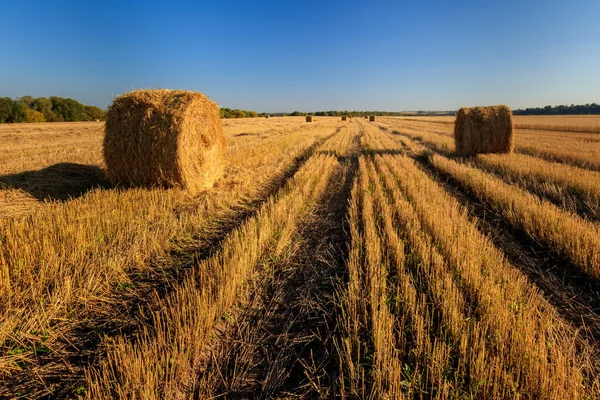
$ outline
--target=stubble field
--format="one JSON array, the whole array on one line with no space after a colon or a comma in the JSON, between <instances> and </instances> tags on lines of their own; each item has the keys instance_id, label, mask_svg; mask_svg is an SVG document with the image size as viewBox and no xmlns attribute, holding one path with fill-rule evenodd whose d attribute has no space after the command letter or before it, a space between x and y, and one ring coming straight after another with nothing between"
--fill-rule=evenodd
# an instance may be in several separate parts
<instances>
[{"instance_id":1,"label":"stubble field","mask_svg":"<svg viewBox=\"0 0 600 400\"><path fill-rule=\"evenodd\" d=\"M307 124L302 117L223 120L228 146L225 175L213 189L192 197L180 190L113 187L105 179L102 161L103 122L0 125L0 397L15 398L277 398L594 399L600 397L600 117L517 117L514 155L480 155L466 159L455 157L452 117L377 117L376 121L319 117Z\"/></svg>"}]
</instances>

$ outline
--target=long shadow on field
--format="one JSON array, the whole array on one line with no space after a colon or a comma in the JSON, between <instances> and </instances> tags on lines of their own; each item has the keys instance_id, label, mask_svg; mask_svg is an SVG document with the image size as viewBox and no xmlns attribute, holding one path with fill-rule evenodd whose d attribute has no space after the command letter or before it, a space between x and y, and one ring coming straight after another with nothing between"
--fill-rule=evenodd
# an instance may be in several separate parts
<instances>
[{"instance_id":1,"label":"long shadow on field","mask_svg":"<svg viewBox=\"0 0 600 400\"><path fill-rule=\"evenodd\" d=\"M8 175L0 176L0 190L13 189L20 189L30 194L40 201L50 200L57 201L65 201L82 196L92 189L100 187L105 188L110 187L103 170L97 166L72 163L58 163L43 169L34 171L27 171Z\"/></svg>"},{"instance_id":2,"label":"long shadow on field","mask_svg":"<svg viewBox=\"0 0 600 400\"><path fill-rule=\"evenodd\" d=\"M360 149L359 155L402 155L407 153L402 150L386 149ZM354 156L342 156L337 152L333 150L321 150L316 153L319 154L323 154L336 156L340 162L349 161L357 161L358 155Z\"/></svg>"},{"instance_id":3,"label":"long shadow on field","mask_svg":"<svg viewBox=\"0 0 600 400\"><path fill-rule=\"evenodd\" d=\"M202 398L207 387L212 387L208 391L217 398L241 399L294 398L335 398L339 396L337 385L339 368L335 340L338 328L336 323L339 312L335 297L336 289L344 284L346 273L347 248L346 244L348 199L357 165L356 156L342 157L335 152L317 151L339 157L344 164L332 177L313 214L301 223L293 240L297 244L289 259L265 258L265 268L253 284L250 297L240 310L235 322L221 331L219 342L200 373L195 398Z\"/></svg>"},{"instance_id":4,"label":"long shadow on field","mask_svg":"<svg viewBox=\"0 0 600 400\"><path fill-rule=\"evenodd\" d=\"M559 256L549 247L533 239L525 232L509 223L493 209L458 181L438 170L429 161L430 155L436 153L452 158L461 158L450 151L443 151L417 139L406 135L398 131L392 133L420 143L429 150L421 155L410 152L412 157L417 161L425 172L442 186L468 210L470 216L478 221L477 226L482 233L490 237L496 247L502 250L511 264L529 278L530 282L539 288L547 301L555 307L563 318L582 333L587 340L594 343L600 357L600 322L600 281L591 278L573 265L566 259Z\"/></svg>"},{"instance_id":5,"label":"long shadow on field","mask_svg":"<svg viewBox=\"0 0 600 400\"><path fill-rule=\"evenodd\" d=\"M159 299L168 296L197 264L215 252L226 235L243 224L249 218L256 214L262 204L279 191L324 141L339 132L337 129L334 133L316 142L293 160L283 173L273 178L259 198L249 201L238 209L231 211L226 218L217 220L210 232L203 232L202 237L190 237L186 241L172 242L172 252L163 259L151 260L151 268L144 269L143 273L132 271L129 277L129 283L116 287L112 298L87 303L80 316L75 317L71 329L65 333L64 342L55 346L60 348L59 356L52 353L40 353L36 355L36 363L29 368L21 370L8 379L0 381L0 398L13 398L15 393L28 393L27 398L44 399L54 399L73 398L79 389L85 388L85 368L96 364L101 360L108 349L103 347L102 341L117 336L122 336L134 343L139 333L145 328L151 329L153 312L159 312L156 308Z\"/></svg>"},{"instance_id":6,"label":"long shadow on field","mask_svg":"<svg viewBox=\"0 0 600 400\"><path fill-rule=\"evenodd\" d=\"M595 361L600 355L598 344L600 340L600 281L591 278L579 270L568 261L553 253L552 249L533 239L524 231L511 225L491 208L453 178L437 170L429 162L428 157L416 157L423 169L461 203L468 211L470 216L478 221L477 226L481 232L489 237L497 247L503 251L510 263L528 277L531 283L539 288L547 301L556 308L562 318L579 331L584 340L595 347L596 354L591 355Z\"/></svg>"},{"instance_id":7,"label":"long shadow on field","mask_svg":"<svg viewBox=\"0 0 600 400\"><path fill-rule=\"evenodd\" d=\"M354 136L353 143L347 151L319 150L315 154L325 154L338 158L339 167L332 175L316 206L297 226L288 254L280 257L266 251L261 268L251 283L247 297L242 301L229 322L218 329L218 337L199 372L194 399L205 396L232 399L303 398L338 398L340 393L338 372L340 368L337 350L339 334L339 318L338 291L347 281L347 265L348 200L357 168L360 151L360 134Z\"/></svg>"}]
</instances>

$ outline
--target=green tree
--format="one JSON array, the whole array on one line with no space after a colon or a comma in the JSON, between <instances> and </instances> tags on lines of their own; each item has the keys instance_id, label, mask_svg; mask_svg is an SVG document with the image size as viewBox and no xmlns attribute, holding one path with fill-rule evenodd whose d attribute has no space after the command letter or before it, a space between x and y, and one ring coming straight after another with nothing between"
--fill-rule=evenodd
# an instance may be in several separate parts
<instances>
[{"instance_id":1,"label":"green tree","mask_svg":"<svg viewBox=\"0 0 600 400\"><path fill-rule=\"evenodd\" d=\"M85 107L83 104L73 99L67 98L65 101L68 107L69 113L65 118L65 121L83 121L87 120L87 115Z\"/></svg>"},{"instance_id":2,"label":"green tree","mask_svg":"<svg viewBox=\"0 0 600 400\"><path fill-rule=\"evenodd\" d=\"M54 122L58 119L55 114L52 110L52 103L49 99L44 97L36 98L33 104L33 110L43 113L44 117L47 122Z\"/></svg>"},{"instance_id":3,"label":"green tree","mask_svg":"<svg viewBox=\"0 0 600 400\"><path fill-rule=\"evenodd\" d=\"M29 108L31 109L33 108L32 105L35 100L35 98L27 95L28 96L24 96L17 98L17 100L25 105Z\"/></svg>"},{"instance_id":4,"label":"green tree","mask_svg":"<svg viewBox=\"0 0 600 400\"><path fill-rule=\"evenodd\" d=\"M3 97L5 98L0 98L0 123L10 122L9 121L9 120L12 114L13 102L12 98L7 97Z\"/></svg>"},{"instance_id":5,"label":"green tree","mask_svg":"<svg viewBox=\"0 0 600 400\"><path fill-rule=\"evenodd\" d=\"M29 109L30 108L25 108L25 121L23 122L35 123L39 123L46 122L45 118L43 113Z\"/></svg>"},{"instance_id":6,"label":"green tree","mask_svg":"<svg viewBox=\"0 0 600 400\"><path fill-rule=\"evenodd\" d=\"M86 119L90 121L101 120L102 120L106 117L106 112L100 108L95 106L85 106L85 110L87 117Z\"/></svg>"},{"instance_id":7,"label":"green tree","mask_svg":"<svg viewBox=\"0 0 600 400\"><path fill-rule=\"evenodd\" d=\"M56 115L58 120L69 121L83 121L87 120L87 116L85 106L77 101L69 98L54 97L50 97L53 106L52 109Z\"/></svg>"},{"instance_id":8,"label":"green tree","mask_svg":"<svg viewBox=\"0 0 600 400\"><path fill-rule=\"evenodd\" d=\"M244 118L246 117L246 113L244 110L234 109L232 112L233 118Z\"/></svg>"},{"instance_id":9,"label":"green tree","mask_svg":"<svg viewBox=\"0 0 600 400\"><path fill-rule=\"evenodd\" d=\"M600 107L595 103L591 103L593 104L577 105L571 104L570 106L566 105L559 105L554 107L549 105L544 107L520 109L513 110L513 115L572 115L595 114L600 114Z\"/></svg>"},{"instance_id":10,"label":"green tree","mask_svg":"<svg viewBox=\"0 0 600 400\"><path fill-rule=\"evenodd\" d=\"M57 121L61 121L59 120L65 121L64 116L67 112L67 106L63 98L54 96L49 98L52 104L52 110L55 115L56 115L57 119Z\"/></svg>"},{"instance_id":11,"label":"green tree","mask_svg":"<svg viewBox=\"0 0 600 400\"><path fill-rule=\"evenodd\" d=\"M26 122L27 116L27 110L30 110L29 109L25 104L18 101L13 101L11 114L9 122L18 123L22 122Z\"/></svg>"}]
</instances>

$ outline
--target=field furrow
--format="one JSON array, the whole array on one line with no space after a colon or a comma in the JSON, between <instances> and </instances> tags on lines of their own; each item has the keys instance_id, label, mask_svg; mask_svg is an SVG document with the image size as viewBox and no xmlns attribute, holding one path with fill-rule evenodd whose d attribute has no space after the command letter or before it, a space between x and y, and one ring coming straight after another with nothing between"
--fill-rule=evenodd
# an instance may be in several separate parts
<instances>
[{"instance_id":1,"label":"field furrow","mask_svg":"<svg viewBox=\"0 0 600 400\"><path fill-rule=\"evenodd\" d=\"M242 287L254 272L258 263L268 249L274 244L275 254L281 251L295 231L297 226L321 196L339 161L331 155L315 154L299 170L277 196L264 204L256 215L226 237L220 249L212 256L194 266L192 272L169 297L159 300L159 306L146 330L135 340L125 337L117 337L111 341L106 359L97 367L90 369L88 376L90 397L95 398L129 397L152 398L160 393L169 398L187 397L199 390L196 377L205 362L213 328L220 318L233 307Z\"/></svg>"},{"instance_id":2,"label":"field furrow","mask_svg":"<svg viewBox=\"0 0 600 400\"><path fill-rule=\"evenodd\" d=\"M176 191L140 190L97 192L71 202L52 204L30 217L9 219L0 254L5 265L23 265L4 277L2 300L11 307L3 307L2 343L2 378L5 383L0 391L7 393L26 392L33 398L49 394L65 396L84 382L84 367L96 361L107 349L102 343L103 338L118 335L137 335L144 323L149 320L158 300L174 290L181 283L193 264L210 255L225 235L254 213L273 193L277 192L314 151L322 138L340 130L329 127L317 129L309 136L301 131L290 136L256 141L238 163L230 166L225 184L196 198L186 198ZM265 156L276 150L279 154L267 162ZM23 247L18 244L23 243L38 243L39 247ZM31 230L33 225L40 225L45 229ZM31 300L45 298L45 303ZM92 219L99 213L103 218ZM49 236L47 229L55 231Z\"/></svg>"},{"instance_id":3,"label":"field furrow","mask_svg":"<svg viewBox=\"0 0 600 400\"><path fill-rule=\"evenodd\" d=\"M531 192L542 198L547 200L564 209L578 214L582 217L597 222L600 216L600 174L596 171L586 169L565 164L557 163L522 154L503 155L483 154L468 159L470 165L494 174L508 184L513 184ZM398 136L398 142L406 142L406 139L416 141L430 150L449 157L454 157L454 144L448 138L433 134L421 133L401 133L397 131L391 132ZM383 128L387 133L390 129Z\"/></svg>"},{"instance_id":4,"label":"field furrow","mask_svg":"<svg viewBox=\"0 0 600 400\"><path fill-rule=\"evenodd\" d=\"M596 221L600 221L600 173L564 164L558 164L526 155L516 154L508 156L489 154L477 156L474 161L475 165L502 178L507 184L515 184L551 201L564 209Z\"/></svg>"},{"instance_id":5,"label":"field furrow","mask_svg":"<svg viewBox=\"0 0 600 400\"><path fill-rule=\"evenodd\" d=\"M112 187L105 178L101 156L101 123L16 126L19 132L0 129L0 185L0 398L169 399L199 398L504 399L590 399L600 397L600 164L596 166L600 145L595 133L578 130L584 118L568 120L516 120L516 154L482 154L464 159L455 155L452 118L379 117L374 121L318 117L310 124L302 117L222 120L228 143L224 177L213 188L192 196L180 189Z\"/></svg>"},{"instance_id":6,"label":"field furrow","mask_svg":"<svg viewBox=\"0 0 600 400\"><path fill-rule=\"evenodd\" d=\"M355 167L352 144L355 133L338 134L338 144L331 140L320 150L343 159L332 175L320 199L299 224L292 236L276 243L265 253L245 299L230 313L232 321L225 322L218 337L211 341L209 363L200 370L198 386L199 397L233 397L278 398L283 395L305 397L319 396L323 398L335 397L338 365L334 341L338 311L334 294L341 285L345 270L344 222L346 211L346 200Z\"/></svg>"},{"instance_id":7,"label":"field furrow","mask_svg":"<svg viewBox=\"0 0 600 400\"><path fill-rule=\"evenodd\" d=\"M434 154L431 158L431 164L439 171L451 177L482 200L489 204L515 226L523 230L532 237L546 244L557 256L566 258L575 266L593 278L598 278L600 274L600 234L598 226L571 213L563 210L546 201L541 200L533 195L511 186L492 176L462 163Z\"/></svg>"},{"instance_id":8,"label":"field furrow","mask_svg":"<svg viewBox=\"0 0 600 400\"><path fill-rule=\"evenodd\" d=\"M573 332L518 271L505 261L504 257L470 220L465 210L408 158L394 154L398 147L389 149L388 155L375 155L375 168L361 168L360 172L382 177L386 189L377 189L376 180L362 190L365 196L382 197L384 192L393 203L382 206L378 211L388 208L395 210L405 243L404 253L412 255L397 258L408 260L416 256L418 269L411 274L421 278L420 285L413 286L414 279L408 279L408 288L415 287L430 299L427 303L435 305L433 314L441 319L444 332L436 331L434 317L432 340L446 337L455 349L440 360L454 359L453 365L442 374L427 368L440 365L423 356L412 343L413 354L421 354L421 360L404 356L401 362L410 373L404 371L405 393L428 393L433 397L459 397L468 393L489 398L507 398L516 389L518 393L527 393L537 398L555 398L556 393L562 393L562 398L576 398L589 390L598 390L593 384L582 390L581 385L594 375L590 368L586 351L573 359L575 346ZM372 387L370 394L375 397L394 391L393 387L378 384L377 376L383 372L376 362L377 342L374 336L370 350L374 352L369 373L372 380L364 380L355 387ZM368 149L379 148L386 139L376 137L378 143L369 143ZM399 324L404 327L408 319L400 306ZM377 240L364 237L365 246L377 245ZM370 201L363 198L363 212L369 212ZM443 375L449 382L427 379ZM408 301L408 310L414 311L414 301ZM409 330L408 339L420 336ZM429 313L420 311L414 320L421 320L419 316ZM386 290L386 284L379 283L379 290ZM395 346L397 353L402 354L402 346ZM370 297L370 304L376 303L377 297ZM395 370L388 361L389 372ZM374 335L377 330L373 327L370 331ZM414 290L404 289L405 294ZM368 256L363 261L368 265ZM396 330L406 333L407 329ZM441 348L438 354L445 354Z\"/></svg>"},{"instance_id":9,"label":"field furrow","mask_svg":"<svg viewBox=\"0 0 600 400\"><path fill-rule=\"evenodd\" d=\"M590 353L597 355L599 350L597 344L600 339L600 300L597 295L600 291L600 283L572 265L568 260L554 255L551 249L528 235L522 230L514 226L501 214L488 204L480 200L454 180L440 173L428 163L428 159L421 159L420 166L452 195L469 213L470 217L476 221L478 229L490 238L493 242L504 254L512 265L526 275L531 282L538 287L546 300L556 308L562 318L581 333L582 340L590 339L581 346L590 348Z\"/></svg>"}]
</instances>

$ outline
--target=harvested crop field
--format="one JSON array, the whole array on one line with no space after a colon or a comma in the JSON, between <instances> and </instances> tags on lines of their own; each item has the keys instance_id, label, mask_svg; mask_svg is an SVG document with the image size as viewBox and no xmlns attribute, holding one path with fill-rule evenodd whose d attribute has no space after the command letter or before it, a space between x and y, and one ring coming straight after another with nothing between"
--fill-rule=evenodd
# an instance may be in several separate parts
<instances>
[{"instance_id":1,"label":"harvested crop field","mask_svg":"<svg viewBox=\"0 0 600 400\"><path fill-rule=\"evenodd\" d=\"M222 120L227 145L223 176L213 187L193 194L178 188L131 188L114 185L106 178L102 155L103 122L0 125L0 398L179 399L233 398L460 399L599 399L600 393L600 117L514 117L514 154L455 155L453 117L378 117L371 121L361 118L317 117L309 124L303 116Z\"/></svg>"}]
</instances>

